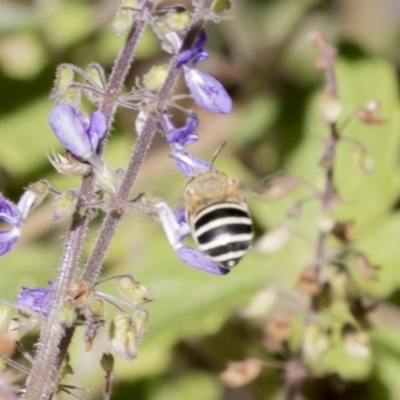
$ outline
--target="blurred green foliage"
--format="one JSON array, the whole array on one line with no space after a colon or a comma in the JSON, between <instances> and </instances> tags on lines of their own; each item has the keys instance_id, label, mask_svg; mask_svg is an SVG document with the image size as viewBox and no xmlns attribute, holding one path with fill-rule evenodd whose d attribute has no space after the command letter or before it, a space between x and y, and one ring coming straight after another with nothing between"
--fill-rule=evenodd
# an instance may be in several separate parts
<instances>
[{"instance_id":1,"label":"blurred green foliage","mask_svg":"<svg viewBox=\"0 0 400 400\"><path fill-rule=\"evenodd\" d=\"M400 339L397 332L400 322L400 256L399 175L400 121L398 82L398 52L400 37L400 8L397 0L364 0L362 6L358 0L258 0L235 2L232 12L234 18L209 27L210 60L201 66L223 82L233 97L235 108L229 116L218 116L198 110L200 142L192 147L195 154L210 159L218 144L227 140L227 146L217 160L217 167L235 178L248 182L256 182L278 171L294 174L315 185L320 185L322 173L318 163L327 129L320 120L317 101L324 78L314 67L315 50L308 43L308 33L320 31L339 49L337 68L339 92L344 111L342 135L362 141L375 161L375 168L371 174L364 174L354 162L354 144L342 141L336 167L336 183L343 202L335 208L338 221L356 220L352 235L358 248L366 253L373 264L380 266L377 280L368 280L351 264L353 276L361 290L387 303L372 331L372 357L369 363L351 360L340 347L335 348L325 361L327 370L339 371L350 381L337 389L327 380L306 382L304 392L309 399L400 399ZM312 260L313 248L294 236L278 253L267 255L251 252L229 276L221 278L190 270L179 264L159 225L147 217L134 212L123 219L104 266L104 275L132 272L156 298L148 307L151 319L149 333L140 349L138 359L131 364L116 358L114 399L158 400L277 399L282 397L282 372L269 367L250 385L236 390L225 387L218 378L228 361L260 354L260 337L250 323L239 315L255 293L269 283L291 289L301 270ZM58 63L67 62L83 67L91 61L100 62L108 72L123 40L106 29L117 6L116 1L11 0L0 4L0 190L9 198L17 200L28 183L43 177L60 191L78 185L78 180L61 177L53 171L45 155L61 149L46 121L53 103L47 99ZM31 215L16 250L0 258L0 296L13 301L22 286L45 286L53 277L61 255L63 238L69 221L52 222L51 205L48 201ZM185 181L175 169L165 144L158 138L140 174L135 192L149 191L178 204ZM303 187L281 200L250 200L257 230L262 233L283 222L289 223L310 240L315 240L319 203L306 206L299 221L289 222L285 214L292 203L308 193ZM99 331L92 352L84 353L82 333L79 329L70 353L74 373L67 382L78 386L95 388L85 399L99 398L104 382L99 362L106 345L107 331ZM113 168L123 168L134 140L134 113L121 109L105 157ZM150 66L164 61L154 36L149 32L143 38L127 87L132 86L135 77L146 72ZM372 99L379 99L385 124L370 127L356 121L344 122L354 111ZM93 221L84 255L88 255L100 222L99 218ZM101 290L111 294L115 289L108 282Z\"/></svg>"}]
</instances>

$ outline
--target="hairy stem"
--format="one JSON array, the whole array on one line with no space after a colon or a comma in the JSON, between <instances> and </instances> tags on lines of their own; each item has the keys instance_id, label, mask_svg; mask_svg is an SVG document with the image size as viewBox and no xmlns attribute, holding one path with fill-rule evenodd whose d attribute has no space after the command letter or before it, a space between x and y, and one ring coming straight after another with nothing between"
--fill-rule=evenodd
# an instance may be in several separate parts
<instances>
[{"instance_id":1,"label":"hairy stem","mask_svg":"<svg viewBox=\"0 0 400 400\"><path fill-rule=\"evenodd\" d=\"M54 282L55 286L50 313L42 327L38 344L38 349L31 373L28 378L26 389L23 398L29 400L48 399L56 389L56 385L59 367L73 334L73 328L66 331L58 322L58 311L62 306L68 290L75 278L78 267L80 253L88 223L87 214L81 215L78 211L73 217L72 223L64 245L64 251L58 275ZM144 20L136 20L115 63L104 98L100 107L110 127L116 108L116 99L121 89L133 59L134 51L141 34L144 30L146 24ZM80 196L83 202L90 202L93 196L94 179L92 174L83 179L80 192ZM146 1L143 6L152 10L154 6L152 1ZM101 145L101 152L104 147L104 141Z\"/></svg>"},{"instance_id":2,"label":"hairy stem","mask_svg":"<svg viewBox=\"0 0 400 400\"><path fill-rule=\"evenodd\" d=\"M321 204L320 218L324 218L330 215L332 208L337 196L334 181L334 171L337 149L340 138L336 122L332 122L328 124L329 132L329 136L325 142L325 146L324 153L320 161L321 166L325 169L325 183L324 188L320 196ZM338 97L338 92L335 68L335 55L336 51L326 42L324 38L320 37L318 41L318 46L321 52L324 63L326 84L325 91L336 98ZM322 281L327 258L327 243L330 233L321 226L317 233L317 238L314 253L314 259L312 262L316 280L322 288ZM285 400L293 400L297 395L300 389L301 381L306 377L305 373L298 375L294 374L294 377L287 374L285 385ZM320 293L318 293L311 298L310 305L305 318L305 322L306 326L315 321L319 306L318 302ZM304 373L306 370L304 348L301 347L294 362L298 364L297 366L302 368ZM303 332L303 342L304 340L305 330Z\"/></svg>"}]
</instances>

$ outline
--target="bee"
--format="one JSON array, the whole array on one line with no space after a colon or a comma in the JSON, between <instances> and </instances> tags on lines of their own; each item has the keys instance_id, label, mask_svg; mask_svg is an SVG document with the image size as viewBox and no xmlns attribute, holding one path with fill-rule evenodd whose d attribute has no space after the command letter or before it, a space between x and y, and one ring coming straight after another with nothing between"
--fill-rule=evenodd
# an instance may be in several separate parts
<instances>
[{"instance_id":1,"label":"bee","mask_svg":"<svg viewBox=\"0 0 400 400\"><path fill-rule=\"evenodd\" d=\"M227 269L234 267L247 252L253 239L253 230L252 221L247 203L241 191L240 183L221 172L209 170L199 172L189 179L185 187L183 199L186 217L192 235L200 251L206 255L214 262Z\"/></svg>"}]
</instances>

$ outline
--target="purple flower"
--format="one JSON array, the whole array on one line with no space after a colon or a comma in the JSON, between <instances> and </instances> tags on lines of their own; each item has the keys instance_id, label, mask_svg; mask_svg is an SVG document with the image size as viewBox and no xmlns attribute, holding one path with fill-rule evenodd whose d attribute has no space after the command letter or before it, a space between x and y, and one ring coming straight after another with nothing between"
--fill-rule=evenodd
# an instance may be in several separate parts
<instances>
[{"instance_id":1,"label":"purple flower","mask_svg":"<svg viewBox=\"0 0 400 400\"><path fill-rule=\"evenodd\" d=\"M71 153L76 157L87 161L96 167L101 163L97 154L96 154L99 142L105 136L107 129L107 124L105 116L101 112L97 111L93 112L88 122L83 116L79 115L73 107L67 104L59 104L54 107L50 114L49 122L56 136Z\"/></svg>"},{"instance_id":2,"label":"purple flower","mask_svg":"<svg viewBox=\"0 0 400 400\"><path fill-rule=\"evenodd\" d=\"M0 192L0 219L10 225L11 229L0 231L0 256L10 251L14 247L20 236L22 227L25 219L33 206L36 194L28 189L21 197L17 205L4 198Z\"/></svg>"},{"instance_id":3,"label":"purple flower","mask_svg":"<svg viewBox=\"0 0 400 400\"><path fill-rule=\"evenodd\" d=\"M180 54L177 60L177 66L180 67L184 65L188 66L193 67L199 62L208 59L208 53L204 49L205 44L207 38L204 30L202 30L199 35L197 40L192 48L185 51Z\"/></svg>"},{"instance_id":4,"label":"purple flower","mask_svg":"<svg viewBox=\"0 0 400 400\"><path fill-rule=\"evenodd\" d=\"M184 151L184 147L198 140L198 136L195 130L198 124L198 117L192 112L187 118L185 126L180 128L175 128L167 114L163 114L161 122L166 138L168 144L170 144L175 162L179 170L187 177L193 176L197 172L203 170L210 169L211 165L207 162L189 153Z\"/></svg>"},{"instance_id":5,"label":"purple flower","mask_svg":"<svg viewBox=\"0 0 400 400\"><path fill-rule=\"evenodd\" d=\"M159 218L166 234L167 238L174 250L179 260L189 267L208 273L219 275L224 275L228 273L230 269L224 269L209 259L200 251L182 244L183 239L190 233L190 228L184 217L181 208L174 212L165 201L160 201L154 205L154 206L158 213Z\"/></svg>"},{"instance_id":6,"label":"purple flower","mask_svg":"<svg viewBox=\"0 0 400 400\"><path fill-rule=\"evenodd\" d=\"M229 269L220 267L220 266L209 259L202 253L199 251L187 246L181 246L176 249L176 253L178 257L183 263L192 268L216 275L225 275L229 273Z\"/></svg>"},{"instance_id":7,"label":"purple flower","mask_svg":"<svg viewBox=\"0 0 400 400\"><path fill-rule=\"evenodd\" d=\"M53 291L52 285L53 284L49 283L49 289L39 288L31 289L27 288L23 288L17 298L16 303L19 307L21 307L30 311L39 313L45 316L48 314L48 310L49 304Z\"/></svg>"},{"instance_id":8,"label":"purple flower","mask_svg":"<svg viewBox=\"0 0 400 400\"><path fill-rule=\"evenodd\" d=\"M230 112L232 108L232 100L225 90L221 83L210 75L204 72L194 68L190 68L186 66L183 66L185 80L195 102L200 106L207 110L215 113L226 114Z\"/></svg>"},{"instance_id":9,"label":"purple flower","mask_svg":"<svg viewBox=\"0 0 400 400\"><path fill-rule=\"evenodd\" d=\"M232 108L232 100L220 82L208 74L195 68L197 63L208 58L208 53L203 49L206 41L206 35L203 30L199 35L198 39L192 48L181 53L177 59L177 66L183 68L185 81L195 102L200 106L209 111L217 113L226 114L230 112ZM174 49L177 51L180 49Z\"/></svg>"}]
</instances>

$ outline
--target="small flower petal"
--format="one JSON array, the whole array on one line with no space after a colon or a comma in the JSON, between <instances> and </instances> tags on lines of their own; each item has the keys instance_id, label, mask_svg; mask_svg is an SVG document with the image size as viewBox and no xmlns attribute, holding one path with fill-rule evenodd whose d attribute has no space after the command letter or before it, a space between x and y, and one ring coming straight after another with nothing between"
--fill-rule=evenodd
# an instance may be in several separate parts
<instances>
[{"instance_id":1,"label":"small flower petal","mask_svg":"<svg viewBox=\"0 0 400 400\"><path fill-rule=\"evenodd\" d=\"M0 231L0 255L2 255L8 252L14 247L20 236L20 230L15 228L9 231Z\"/></svg>"},{"instance_id":2,"label":"small flower petal","mask_svg":"<svg viewBox=\"0 0 400 400\"><path fill-rule=\"evenodd\" d=\"M96 151L99 140L103 137L106 132L107 126L104 115L97 111L93 113L88 125L73 107L67 104L59 104L53 108L50 114L49 122L56 136L71 153L75 156L84 159L90 159L96 156Z\"/></svg>"},{"instance_id":3,"label":"small flower petal","mask_svg":"<svg viewBox=\"0 0 400 400\"><path fill-rule=\"evenodd\" d=\"M225 114L229 113L232 108L232 100L220 82L208 74L202 71L184 66L184 75L186 83L194 100L198 105L211 112Z\"/></svg>"},{"instance_id":4,"label":"small flower petal","mask_svg":"<svg viewBox=\"0 0 400 400\"><path fill-rule=\"evenodd\" d=\"M15 245L19 238L24 219L24 217L16 205L10 201L4 198L0 192L0 220L2 220L11 226L11 229L7 231L0 231L0 256L10 251Z\"/></svg>"},{"instance_id":5,"label":"small flower petal","mask_svg":"<svg viewBox=\"0 0 400 400\"><path fill-rule=\"evenodd\" d=\"M31 289L27 288L23 288L17 298L16 303L19 306L33 312L37 312L43 315L47 315L49 302L52 292L51 288L49 289L39 288Z\"/></svg>"},{"instance_id":6,"label":"small flower petal","mask_svg":"<svg viewBox=\"0 0 400 400\"><path fill-rule=\"evenodd\" d=\"M179 150L174 149L173 154L176 164L178 168L186 177L190 177L200 171L209 170L211 167L210 163L207 162L189 153Z\"/></svg>"},{"instance_id":7,"label":"small flower petal","mask_svg":"<svg viewBox=\"0 0 400 400\"><path fill-rule=\"evenodd\" d=\"M208 53L204 50L204 46L206 42L206 35L204 30L202 30L199 35L198 39L192 48L185 51L178 57L177 62L178 67L185 65L189 65L187 66L193 67L199 62L204 60L208 58Z\"/></svg>"},{"instance_id":8,"label":"small flower petal","mask_svg":"<svg viewBox=\"0 0 400 400\"><path fill-rule=\"evenodd\" d=\"M176 253L179 259L185 264L190 267L204 272L213 274L218 275L226 275L230 270L222 268L217 264L208 259L204 254L199 251L187 246L182 246L177 249Z\"/></svg>"},{"instance_id":9,"label":"small flower petal","mask_svg":"<svg viewBox=\"0 0 400 400\"><path fill-rule=\"evenodd\" d=\"M91 114L90 120L90 124L87 132L92 145L92 150L96 151L100 140L105 136L107 129L107 122L105 117L100 111L96 111Z\"/></svg>"},{"instance_id":10,"label":"small flower petal","mask_svg":"<svg viewBox=\"0 0 400 400\"><path fill-rule=\"evenodd\" d=\"M180 128L175 128L168 116L164 113L164 119L168 128L168 132L166 134L167 143L172 144L179 144L183 147L195 142L198 140L198 136L195 130L198 125L198 119L195 113L190 113L187 118L185 126Z\"/></svg>"},{"instance_id":11,"label":"small flower petal","mask_svg":"<svg viewBox=\"0 0 400 400\"><path fill-rule=\"evenodd\" d=\"M22 227L23 219L21 213L16 205L7 199L3 197L3 196L0 192L0 220L2 220L12 226Z\"/></svg>"}]
</instances>

